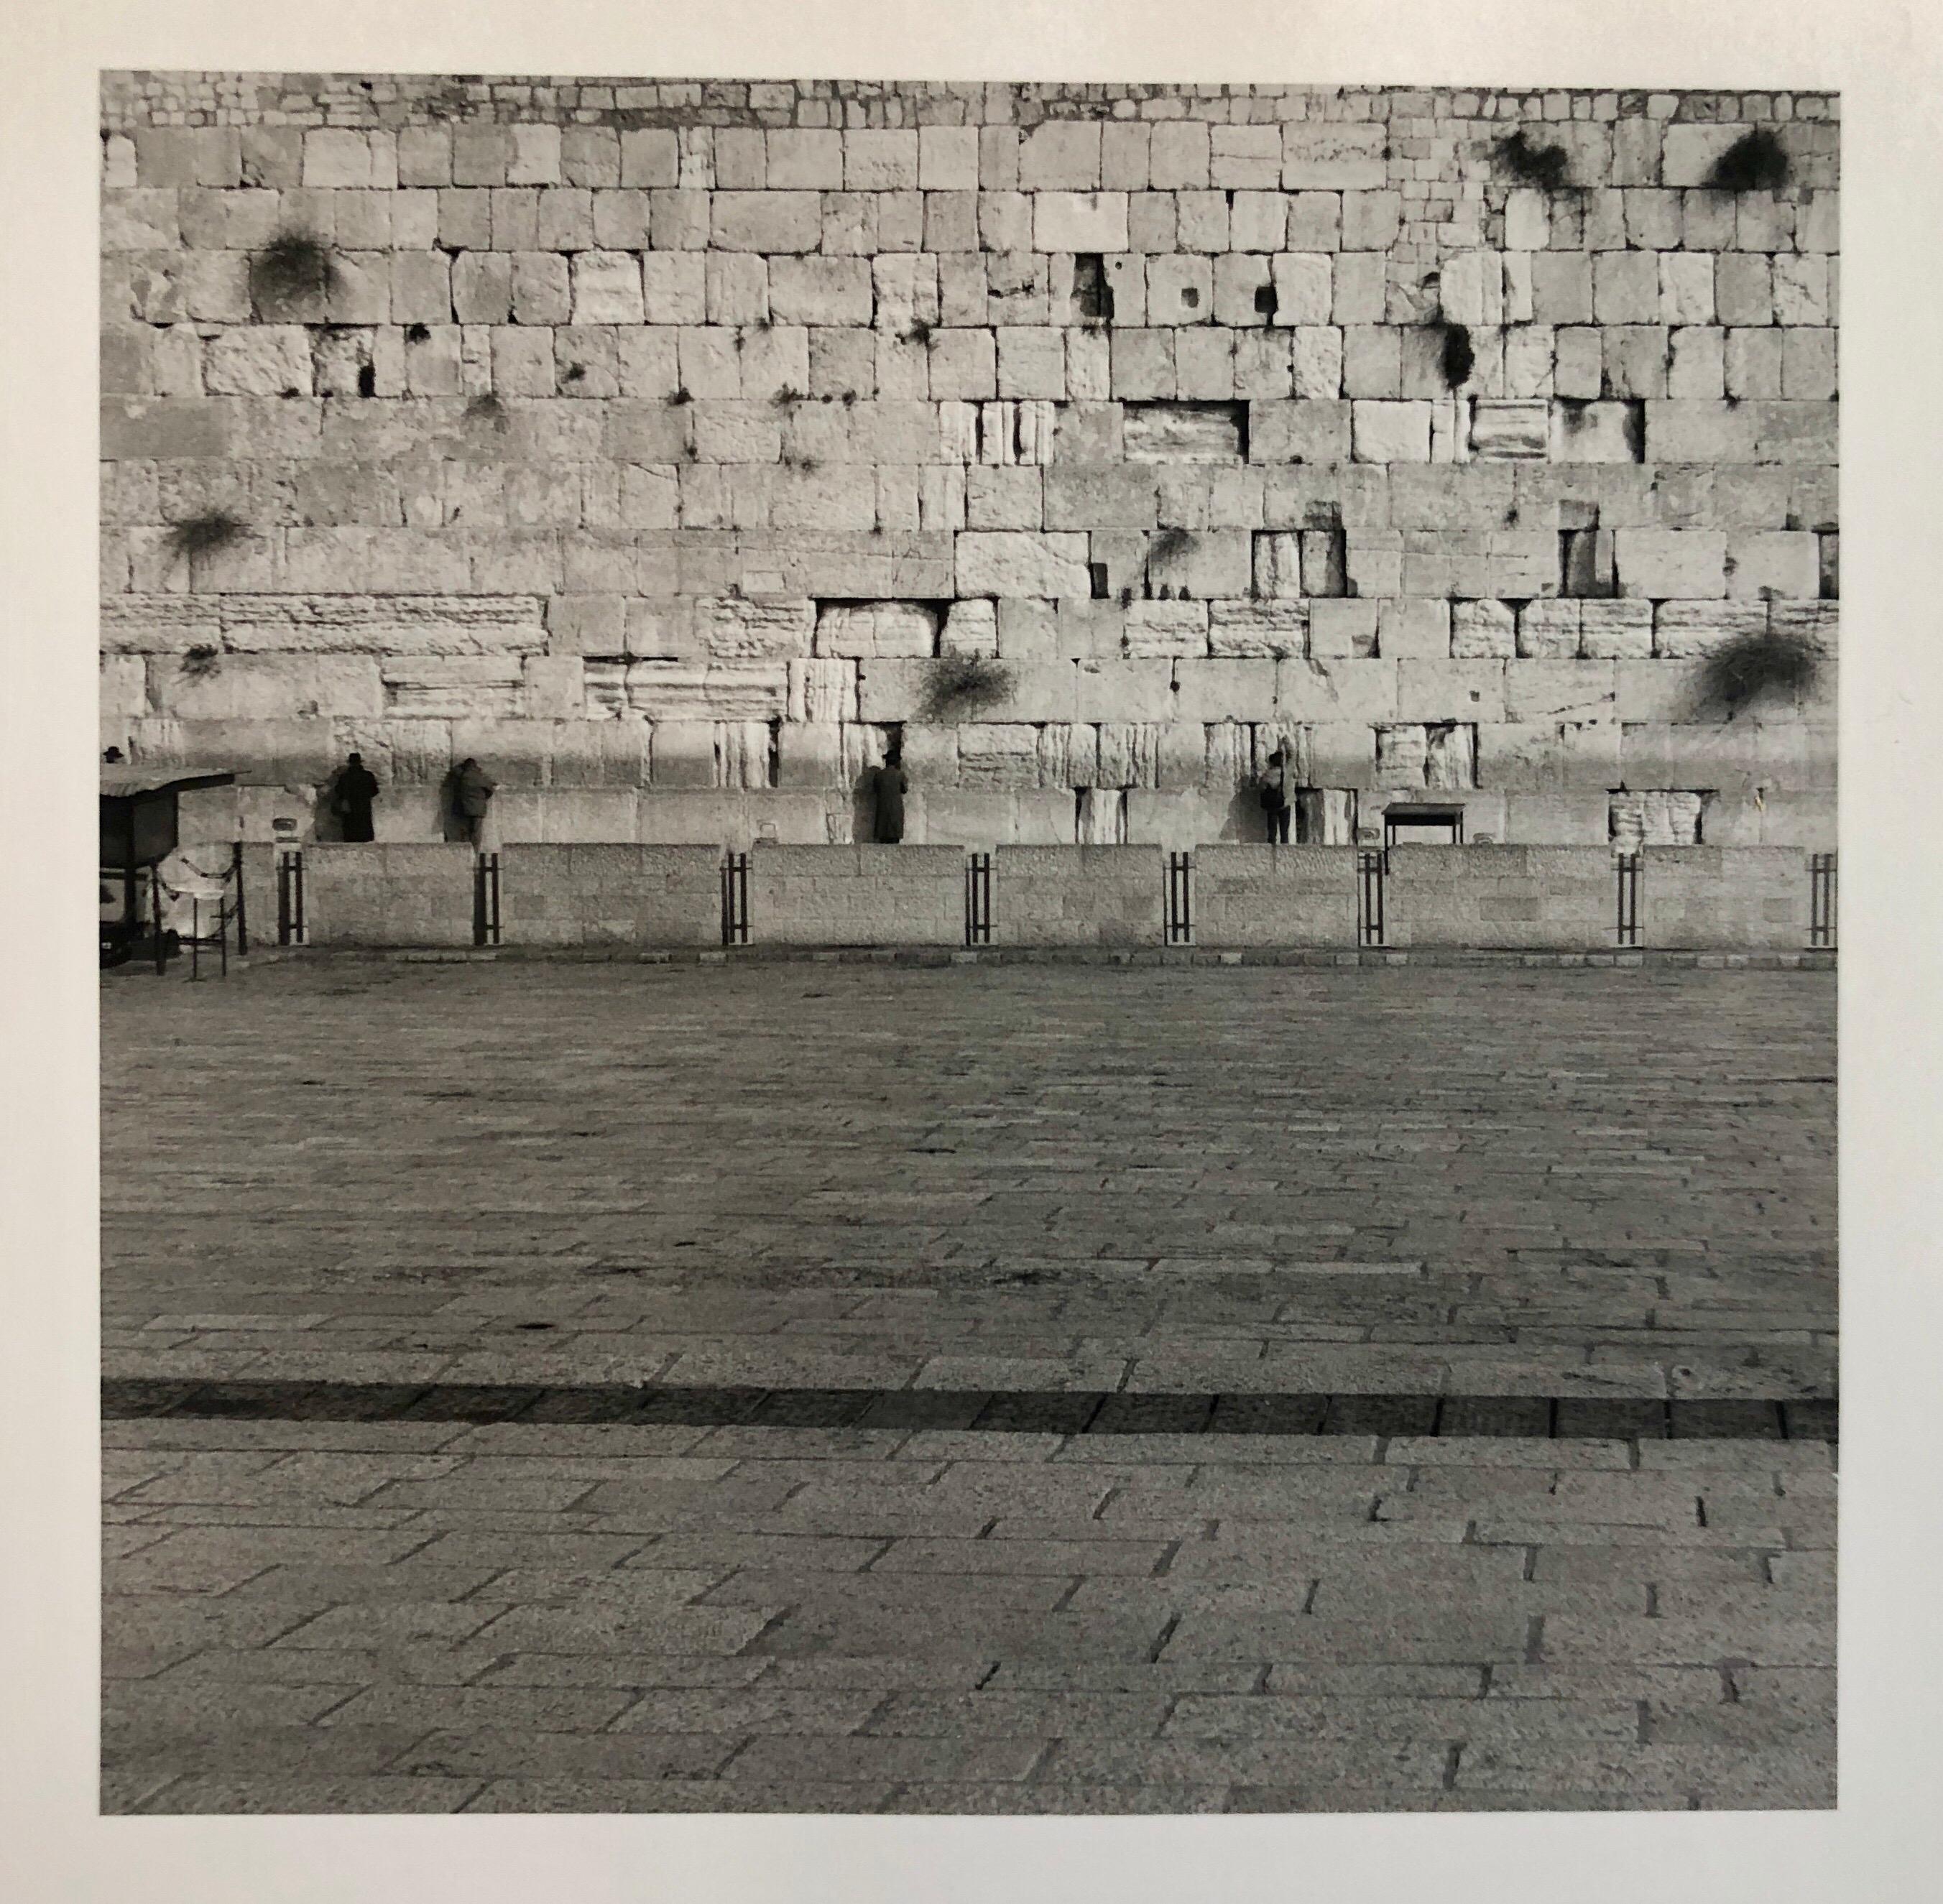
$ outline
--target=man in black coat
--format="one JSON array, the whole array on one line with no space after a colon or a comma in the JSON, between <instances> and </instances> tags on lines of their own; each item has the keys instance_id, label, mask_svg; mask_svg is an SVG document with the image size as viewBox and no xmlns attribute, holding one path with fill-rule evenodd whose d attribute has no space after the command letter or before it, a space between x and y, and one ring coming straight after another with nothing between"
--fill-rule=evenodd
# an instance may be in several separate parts
<instances>
[{"instance_id":1,"label":"man in black coat","mask_svg":"<svg viewBox=\"0 0 1943 1904\"><path fill-rule=\"evenodd\" d=\"M345 765L336 777L330 798L330 809L339 820L342 839L348 842L370 842L374 838L373 805L379 789L375 777L364 767L359 752L349 753Z\"/></svg>"},{"instance_id":2,"label":"man in black coat","mask_svg":"<svg viewBox=\"0 0 1943 1904\"><path fill-rule=\"evenodd\" d=\"M894 744L888 748L884 763L876 770L873 780L873 840L878 844L900 844L904 836L906 781L901 760L901 749Z\"/></svg>"}]
</instances>

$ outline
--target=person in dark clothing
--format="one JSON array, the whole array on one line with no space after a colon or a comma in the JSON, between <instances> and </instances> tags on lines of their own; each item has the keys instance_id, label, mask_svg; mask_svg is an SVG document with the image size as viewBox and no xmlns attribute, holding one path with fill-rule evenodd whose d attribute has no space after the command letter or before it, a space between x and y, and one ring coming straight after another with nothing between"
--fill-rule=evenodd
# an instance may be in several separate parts
<instances>
[{"instance_id":1,"label":"person in dark clothing","mask_svg":"<svg viewBox=\"0 0 1943 1904\"><path fill-rule=\"evenodd\" d=\"M462 839L477 847L481 843L485 817L496 786L475 759L468 756L460 763L455 773L453 786L453 806Z\"/></svg>"},{"instance_id":2,"label":"person in dark clothing","mask_svg":"<svg viewBox=\"0 0 1943 1904\"><path fill-rule=\"evenodd\" d=\"M373 804L379 793L379 783L364 765L360 753L351 752L336 777L330 797L330 809L339 821L342 839L349 842L370 842L374 839Z\"/></svg>"},{"instance_id":3,"label":"person in dark clothing","mask_svg":"<svg viewBox=\"0 0 1943 1904\"><path fill-rule=\"evenodd\" d=\"M906 780L901 765L901 750L894 742L887 749L885 762L876 770L873 780L873 840L878 844L898 844L904 838Z\"/></svg>"},{"instance_id":4,"label":"person in dark clothing","mask_svg":"<svg viewBox=\"0 0 1943 1904\"><path fill-rule=\"evenodd\" d=\"M1260 796L1271 843L1287 844L1290 835L1291 806L1288 781L1288 761L1285 747L1278 744L1271 753L1260 784Z\"/></svg>"}]
</instances>

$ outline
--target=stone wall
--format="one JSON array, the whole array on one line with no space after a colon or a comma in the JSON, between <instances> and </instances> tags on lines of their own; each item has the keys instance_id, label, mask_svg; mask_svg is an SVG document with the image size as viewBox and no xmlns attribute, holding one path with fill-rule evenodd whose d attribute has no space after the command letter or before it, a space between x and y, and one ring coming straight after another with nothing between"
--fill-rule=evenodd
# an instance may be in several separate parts
<instances>
[{"instance_id":1,"label":"stone wall","mask_svg":"<svg viewBox=\"0 0 1943 1904\"><path fill-rule=\"evenodd\" d=\"M1193 935L1196 944L1218 948L1329 946L1349 949L1358 944L1356 848L1266 845L1202 848L1194 854L1192 878Z\"/></svg>"},{"instance_id":2,"label":"stone wall","mask_svg":"<svg viewBox=\"0 0 1943 1904\"><path fill-rule=\"evenodd\" d=\"M864 845L846 848L761 846L749 855L749 906L752 942L822 946L961 946L965 937L965 856L957 848Z\"/></svg>"},{"instance_id":3,"label":"stone wall","mask_svg":"<svg viewBox=\"0 0 1943 1904\"><path fill-rule=\"evenodd\" d=\"M1808 943L1810 927L1811 875L1806 855L1778 849L1745 851L1648 848L1641 855L1641 909L1644 941L1649 946L1668 949L1760 951L1797 949Z\"/></svg>"},{"instance_id":4,"label":"stone wall","mask_svg":"<svg viewBox=\"0 0 1943 1904\"><path fill-rule=\"evenodd\" d=\"M499 852L502 942L517 945L631 945L644 947L713 946L722 943L720 855L715 848L619 845L512 843Z\"/></svg>"},{"instance_id":5,"label":"stone wall","mask_svg":"<svg viewBox=\"0 0 1943 1904\"><path fill-rule=\"evenodd\" d=\"M1164 930L1164 860L1156 848L1089 846L1076 848L1002 847L992 855L992 943L1002 946L1144 946L1161 943Z\"/></svg>"},{"instance_id":6,"label":"stone wall","mask_svg":"<svg viewBox=\"0 0 1943 1904\"><path fill-rule=\"evenodd\" d=\"M1385 906L1385 943L1395 947L1462 946L1483 949L1613 949L1617 943L1618 878L1613 854L1603 848L1540 848L1487 845L1456 848L1402 845L1389 851Z\"/></svg>"},{"instance_id":7,"label":"stone wall","mask_svg":"<svg viewBox=\"0 0 1943 1904\"><path fill-rule=\"evenodd\" d=\"M474 943L474 854L459 844L335 844L314 845L303 853L305 943L321 946L462 946ZM251 931L266 941L274 938L275 912Z\"/></svg>"},{"instance_id":8,"label":"stone wall","mask_svg":"<svg viewBox=\"0 0 1943 1904\"><path fill-rule=\"evenodd\" d=\"M143 763L229 765L244 779L223 823L262 839L277 817L317 829L317 790L351 747L379 774L381 839L438 839L440 780L468 754L496 777L502 840L833 843L860 838L858 786L895 737L909 774L911 838L949 844L1197 844L1262 837L1252 782L1278 742L1319 815L1315 844L1366 838L1392 799L1463 801L1470 837L1545 845L1665 840L1833 845L1833 683L1721 716L1700 694L1707 654L1768 628L1835 639L1837 108L1819 95L120 75L104 82L102 738ZM1778 192L1709 189L1714 160L1754 127L1778 138L1790 175ZM1565 168L1556 190L1521 182L1501 146L1518 132ZM317 241L281 282L272 247L290 233Z\"/></svg>"}]
</instances>

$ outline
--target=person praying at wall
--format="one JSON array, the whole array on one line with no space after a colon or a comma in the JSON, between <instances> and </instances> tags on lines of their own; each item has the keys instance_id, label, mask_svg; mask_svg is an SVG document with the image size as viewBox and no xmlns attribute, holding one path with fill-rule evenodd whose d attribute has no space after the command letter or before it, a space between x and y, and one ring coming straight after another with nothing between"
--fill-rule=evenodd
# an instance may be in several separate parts
<instances>
[{"instance_id":1,"label":"person praying at wall","mask_svg":"<svg viewBox=\"0 0 1943 1904\"><path fill-rule=\"evenodd\" d=\"M899 844L904 837L906 779L901 765L901 747L895 737L888 744L884 763L876 769L873 782L873 839L878 844Z\"/></svg>"},{"instance_id":2,"label":"person praying at wall","mask_svg":"<svg viewBox=\"0 0 1943 1904\"><path fill-rule=\"evenodd\" d=\"M1291 808L1288 774L1288 758L1286 747L1279 742L1270 753L1260 786L1260 796L1266 823L1268 837L1271 843L1286 844L1289 841Z\"/></svg>"},{"instance_id":3,"label":"person praying at wall","mask_svg":"<svg viewBox=\"0 0 1943 1904\"><path fill-rule=\"evenodd\" d=\"M376 778L364 767L360 753L351 752L335 779L330 799L330 811L338 820L341 839L348 842L370 842L374 839L373 805L379 790Z\"/></svg>"},{"instance_id":4,"label":"person praying at wall","mask_svg":"<svg viewBox=\"0 0 1943 1904\"><path fill-rule=\"evenodd\" d=\"M483 842L484 819L496 786L474 758L469 756L460 762L455 773L453 787L453 809L459 825L460 837L476 848Z\"/></svg>"}]
</instances>

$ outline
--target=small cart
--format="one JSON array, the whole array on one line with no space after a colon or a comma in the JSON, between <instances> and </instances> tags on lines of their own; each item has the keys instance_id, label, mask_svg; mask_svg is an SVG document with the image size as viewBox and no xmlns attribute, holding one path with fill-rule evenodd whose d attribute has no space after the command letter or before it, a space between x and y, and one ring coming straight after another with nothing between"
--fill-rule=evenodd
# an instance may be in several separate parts
<instances>
[{"instance_id":1,"label":"small cart","mask_svg":"<svg viewBox=\"0 0 1943 1904\"><path fill-rule=\"evenodd\" d=\"M179 797L183 791L233 784L234 772L216 771L171 775L111 768L101 774L100 791L100 964L104 968L124 964L144 951L152 955L158 973L164 970L174 935L165 930L163 914L163 885L158 866L179 844Z\"/></svg>"}]
</instances>

